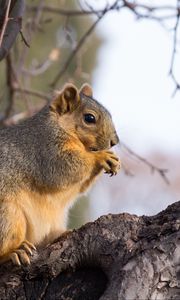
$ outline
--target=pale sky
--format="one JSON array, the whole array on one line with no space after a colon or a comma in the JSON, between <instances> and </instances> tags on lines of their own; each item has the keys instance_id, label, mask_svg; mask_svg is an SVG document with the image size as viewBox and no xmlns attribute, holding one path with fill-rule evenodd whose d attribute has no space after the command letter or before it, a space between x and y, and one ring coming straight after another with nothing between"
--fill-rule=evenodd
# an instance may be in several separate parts
<instances>
[{"instance_id":1,"label":"pale sky","mask_svg":"<svg viewBox=\"0 0 180 300\"><path fill-rule=\"evenodd\" d=\"M94 90L94 97L103 103L111 112L117 128L120 138L134 149L142 153L156 149L174 152L175 151L180 151L180 92L172 99L172 95L174 88L172 81L168 75L170 64L172 48L172 35L155 22L146 20L136 21L133 15L128 10L124 10L120 13L116 12L112 12L105 16L105 17L97 27L97 31L104 37L105 41L99 52L98 59L98 64L94 74L93 84ZM180 82L180 71L176 66L178 76ZM177 66L180 64L180 58L177 58Z\"/></svg>"},{"instance_id":2,"label":"pale sky","mask_svg":"<svg viewBox=\"0 0 180 300\"><path fill-rule=\"evenodd\" d=\"M168 156L180 153L180 90L173 99L174 84L168 75L172 52L172 32L167 31L154 21L144 20L137 21L132 13L127 10L119 12L112 12L105 16L96 29L98 33L102 35L105 41L98 54L98 62L93 79L94 97L100 101L110 110L116 125L121 140L129 146L134 151L144 157L148 157L148 153L164 152ZM116 191L117 197L117 202L114 194L112 199L112 189L108 191L107 185L111 185L107 178L99 180L91 192L90 210L92 219L109 212L114 213L125 211L132 213L143 214L153 214L165 208L169 204L179 199L179 194L172 192L171 186L167 186L164 184L156 183L156 178L149 173L146 179L142 185L141 173L130 179L125 177L121 178L114 178L113 180L123 180L125 187L123 191L125 194L121 195L121 190ZM164 3L172 5L177 2L173 0L143 0L142 3L149 2L152 6L154 1L155 5ZM180 83L180 53L176 61L176 75ZM103 4L103 0L96 1L91 0L92 6ZM115 186L117 190L120 183L117 182ZM173 174L173 165L171 171ZM146 180L149 185L146 185Z\"/></svg>"}]
</instances>

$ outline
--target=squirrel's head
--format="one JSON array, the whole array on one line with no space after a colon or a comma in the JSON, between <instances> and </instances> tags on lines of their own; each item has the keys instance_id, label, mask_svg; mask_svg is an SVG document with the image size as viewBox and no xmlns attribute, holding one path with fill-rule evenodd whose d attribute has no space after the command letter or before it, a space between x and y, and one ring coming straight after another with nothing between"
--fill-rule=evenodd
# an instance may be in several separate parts
<instances>
[{"instance_id":1,"label":"squirrel's head","mask_svg":"<svg viewBox=\"0 0 180 300\"><path fill-rule=\"evenodd\" d=\"M115 145L119 142L118 136L114 127L110 113L97 101L93 99L92 88L88 84L84 84L79 91L73 84L66 84L62 91L61 90L52 102L50 106L51 110L56 113L58 117L58 121L60 125L68 134L72 135L77 136L87 149L93 151L108 149Z\"/></svg>"}]
</instances>

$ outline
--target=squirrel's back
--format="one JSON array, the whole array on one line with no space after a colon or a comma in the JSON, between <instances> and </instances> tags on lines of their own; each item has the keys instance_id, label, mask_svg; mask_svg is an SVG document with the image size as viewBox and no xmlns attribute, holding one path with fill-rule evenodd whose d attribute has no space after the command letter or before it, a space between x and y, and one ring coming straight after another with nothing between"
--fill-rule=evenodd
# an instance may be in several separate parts
<instances>
[{"instance_id":1,"label":"squirrel's back","mask_svg":"<svg viewBox=\"0 0 180 300\"><path fill-rule=\"evenodd\" d=\"M57 155L60 150L61 146L67 138L67 135L62 128L50 119L49 110L48 106L47 106L34 116L26 120L19 124L5 128L0 130L0 188L1 193L15 190L24 184L29 185L32 189L37 180L40 185L44 185L51 180L50 174L50 170L53 164L57 164ZM46 183L42 182L46 180Z\"/></svg>"}]
</instances>

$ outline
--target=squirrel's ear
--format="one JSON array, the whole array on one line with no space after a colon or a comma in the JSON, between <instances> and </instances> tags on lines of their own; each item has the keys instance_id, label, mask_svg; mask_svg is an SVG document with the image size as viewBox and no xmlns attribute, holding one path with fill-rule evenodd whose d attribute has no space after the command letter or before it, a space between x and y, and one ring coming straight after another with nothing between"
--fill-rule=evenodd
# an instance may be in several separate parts
<instances>
[{"instance_id":1,"label":"squirrel's ear","mask_svg":"<svg viewBox=\"0 0 180 300\"><path fill-rule=\"evenodd\" d=\"M56 111L61 115L65 114L66 113L71 112L76 108L80 101L80 96L78 91L76 87L72 84L66 84L62 91L59 93L58 94L52 102L50 106L51 108L52 109Z\"/></svg>"},{"instance_id":2,"label":"squirrel's ear","mask_svg":"<svg viewBox=\"0 0 180 300\"><path fill-rule=\"evenodd\" d=\"M78 91L86 96L91 97L93 96L93 92L91 87L88 83L84 83L80 89L80 91Z\"/></svg>"}]
</instances>

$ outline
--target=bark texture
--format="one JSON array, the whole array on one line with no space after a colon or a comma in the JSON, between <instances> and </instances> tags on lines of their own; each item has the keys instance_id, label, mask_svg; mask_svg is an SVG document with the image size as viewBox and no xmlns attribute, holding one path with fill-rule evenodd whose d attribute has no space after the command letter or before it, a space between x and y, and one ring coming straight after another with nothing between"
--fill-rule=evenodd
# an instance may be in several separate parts
<instances>
[{"instance_id":1,"label":"bark texture","mask_svg":"<svg viewBox=\"0 0 180 300\"><path fill-rule=\"evenodd\" d=\"M2 29L4 22L7 22L7 24L5 32L4 32L2 44L0 48L0 61L7 55L10 49L14 43L19 32L20 32L21 28L22 18L25 8L25 1L23 0L11 0L10 13L8 17L8 20L5 20L5 16L7 7L8 0L0 0L0 33Z\"/></svg>"},{"instance_id":2,"label":"bark texture","mask_svg":"<svg viewBox=\"0 0 180 300\"><path fill-rule=\"evenodd\" d=\"M139 217L135 215L126 214L108 215L101 217L93 223L88 223L79 229L61 237L53 243L35 253L32 258L32 263L30 267L16 268L9 263L0 267L0 299L77 299L92 299L111 300L118 299L122 300L155 299L168 300L166 299L180 300L180 201L168 207L165 211L164 211L155 216L149 217L145 216Z\"/></svg>"}]
</instances>

